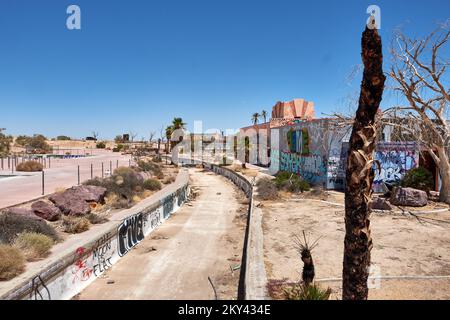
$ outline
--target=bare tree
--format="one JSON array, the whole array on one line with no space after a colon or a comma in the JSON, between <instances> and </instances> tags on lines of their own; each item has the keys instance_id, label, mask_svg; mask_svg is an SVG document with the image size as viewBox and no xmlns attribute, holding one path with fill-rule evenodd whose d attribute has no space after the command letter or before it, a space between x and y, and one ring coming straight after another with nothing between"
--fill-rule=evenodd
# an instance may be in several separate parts
<instances>
[{"instance_id":1,"label":"bare tree","mask_svg":"<svg viewBox=\"0 0 450 320\"><path fill-rule=\"evenodd\" d=\"M138 134L135 132L130 130L128 133L132 143L133 142L134 142L135 137L136 138Z\"/></svg>"},{"instance_id":2,"label":"bare tree","mask_svg":"<svg viewBox=\"0 0 450 320\"><path fill-rule=\"evenodd\" d=\"M445 24L441 26L424 38L411 39L399 31L396 35L391 50L393 61L389 74L394 84L394 90L401 93L405 100L405 105L393 107L385 110L385 118L394 128L398 128L400 132L404 132L418 142L422 150L428 151L439 169L441 181L440 200L450 204L450 174L449 149L450 133L447 121L450 99L450 91L448 87L448 77L446 70L449 64L449 58L444 56L445 50L450 34L449 28L450 20Z\"/></svg>"},{"instance_id":3,"label":"bare tree","mask_svg":"<svg viewBox=\"0 0 450 320\"><path fill-rule=\"evenodd\" d=\"M156 132L154 131L150 131L149 136L149 140L150 144L151 144L156 134Z\"/></svg>"},{"instance_id":4,"label":"bare tree","mask_svg":"<svg viewBox=\"0 0 450 320\"><path fill-rule=\"evenodd\" d=\"M99 135L100 134L96 131L92 131L91 133L93 138L96 140L97 140L97 139Z\"/></svg>"},{"instance_id":5,"label":"bare tree","mask_svg":"<svg viewBox=\"0 0 450 320\"><path fill-rule=\"evenodd\" d=\"M346 300L365 300L368 296L368 289L367 282L370 263L370 253L372 246L370 226L370 209L369 205L372 192L372 185L374 176L372 168L373 162L373 152L375 147L377 131L375 123L384 88L385 77L382 68L382 42L377 30L366 28L362 35L361 45L362 49L362 58L364 69L360 92L358 107L354 121L350 139L346 170L345 205L345 231L343 270L343 287L342 298Z\"/></svg>"}]
</instances>

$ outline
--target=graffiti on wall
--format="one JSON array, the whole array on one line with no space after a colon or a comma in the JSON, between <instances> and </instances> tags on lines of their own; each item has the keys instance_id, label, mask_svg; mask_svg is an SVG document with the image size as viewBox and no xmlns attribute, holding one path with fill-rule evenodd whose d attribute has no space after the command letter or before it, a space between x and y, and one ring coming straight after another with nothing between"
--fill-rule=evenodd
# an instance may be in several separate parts
<instances>
[{"instance_id":1,"label":"graffiti on wall","mask_svg":"<svg viewBox=\"0 0 450 320\"><path fill-rule=\"evenodd\" d=\"M96 242L93 248L93 271L95 276L98 276L105 271L109 269L112 265L111 260L112 256L111 249L111 239L109 231L99 239Z\"/></svg>"},{"instance_id":2,"label":"graffiti on wall","mask_svg":"<svg viewBox=\"0 0 450 320\"><path fill-rule=\"evenodd\" d=\"M318 183L323 182L323 180L326 175L326 162L321 154L317 154L303 155L299 155L295 153L280 152L280 170L285 171L296 173L302 177L306 180L311 183Z\"/></svg>"},{"instance_id":3,"label":"graffiti on wall","mask_svg":"<svg viewBox=\"0 0 450 320\"><path fill-rule=\"evenodd\" d=\"M41 276L39 275L32 279L32 286L30 294L30 300L51 300L51 296L50 292Z\"/></svg>"},{"instance_id":4,"label":"graffiti on wall","mask_svg":"<svg viewBox=\"0 0 450 320\"><path fill-rule=\"evenodd\" d=\"M119 256L123 256L137 244L144 239L144 221L142 212L126 218L118 228L118 252Z\"/></svg>"},{"instance_id":5,"label":"graffiti on wall","mask_svg":"<svg viewBox=\"0 0 450 320\"><path fill-rule=\"evenodd\" d=\"M418 163L418 154L416 144L412 143L396 143L392 142L390 143L381 143L377 148L375 155L375 159L379 162L381 170L375 168L375 176L373 184L373 188L375 192L384 192L382 185L383 183L396 184L400 181L408 170L417 167Z\"/></svg>"},{"instance_id":6,"label":"graffiti on wall","mask_svg":"<svg viewBox=\"0 0 450 320\"><path fill-rule=\"evenodd\" d=\"M82 258L85 256L86 250L84 247L80 247L76 249L75 254L75 260L72 269L72 276L73 274L72 282L73 284L78 281L85 281L89 280L93 272L93 269L89 267L87 262L87 258Z\"/></svg>"},{"instance_id":7,"label":"graffiti on wall","mask_svg":"<svg viewBox=\"0 0 450 320\"><path fill-rule=\"evenodd\" d=\"M327 185L327 189L343 190L345 186L346 175L345 168L348 150L348 146L349 146L347 142L342 142L340 147L332 148L330 151L328 160L327 177L328 178Z\"/></svg>"},{"instance_id":8,"label":"graffiti on wall","mask_svg":"<svg viewBox=\"0 0 450 320\"><path fill-rule=\"evenodd\" d=\"M307 155L310 153L309 144L309 135L308 128L304 128L297 130L291 129L287 132L286 136L288 147L290 152L293 153L298 153L302 155Z\"/></svg>"}]
</instances>

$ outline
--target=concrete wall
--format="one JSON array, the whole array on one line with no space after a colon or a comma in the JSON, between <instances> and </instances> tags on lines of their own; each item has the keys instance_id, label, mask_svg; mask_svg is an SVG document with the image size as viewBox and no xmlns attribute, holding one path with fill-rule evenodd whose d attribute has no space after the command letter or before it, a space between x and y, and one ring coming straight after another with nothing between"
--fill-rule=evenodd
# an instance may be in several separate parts
<instances>
[{"instance_id":1,"label":"concrete wall","mask_svg":"<svg viewBox=\"0 0 450 320\"><path fill-rule=\"evenodd\" d=\"M279 145L272 143L271 150L271 161L270 172L274 174L279 171L285 171L297 173L313 185L321 185L328 189L343 190L345 185L345 168L348 150L348 140L351 127L336 129L330 120L324 119L312 121L271 129L272 141L279 141ZM414 142L379 142L376 147L374 157L380 163L381 173L374 165L375 175L373 187L375 192L383 192L382 182L391 183L399 182L407 171L418 166L419 160L418 145Z\"/></svg>"},{"instance_id":2,"label":"concrete wall","mask_svg":"<svg viewBox=\"0 0 450 320\"><path fill-rule=\"evenodd\" d=\"M414 142L380 142L376 148L374 158L380 162L381 172L377 169L374 171L376 172L373 184L373 188L374 192L384 192L382 186L382 182L391 183L398 183L403 177L407 171L413 168L418 167L419 163L419 152L418 145Z\"/></svg>"},{"instance_id":3,"label":"concrete wall","mask_svg":"<svg viewBox=\"0 0 450 320\"><path fill-rule=\"evenodd\" d=\"M24 282L2 295L0 299L20 299L49 300L70 299L86 287L115 263L155 229L159 225L169 218L185 201L189 192L187 171L179 172L177 181L160 192L161 196L157 199L148 199L129 209L123 219L118 221L91 240L81 240L76 248L63 257L56 260Z\"/></svg>"},{"instance_id":4,"label":"concrete wall","mask_svg":"<svg viewBox=\"0 0 450 320\"><path fill-rule=\"evenodd\" d=\"M286 171L296 173L312 184L317 185L321 185L326 188L333 189L339 189L343 188L345 178L344 163L341 159L346 152L342 147L342 142L348 134L348 128L341 129L334 127L330 121L326 119L319 119L312 121L302 121L297 124L271 129L272 141L278 141L278 145L273 142L271 146L271 173L275 173L279 171Z\"/></svg>"}]
</instances>

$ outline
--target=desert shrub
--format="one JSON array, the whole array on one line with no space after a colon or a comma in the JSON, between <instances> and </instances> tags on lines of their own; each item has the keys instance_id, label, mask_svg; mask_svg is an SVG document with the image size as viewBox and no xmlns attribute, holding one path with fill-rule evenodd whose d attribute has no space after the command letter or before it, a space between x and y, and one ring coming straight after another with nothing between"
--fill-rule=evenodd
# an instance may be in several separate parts
<instances>
[{"instance_id":1,"label":"desert shrub","mask_svg":"<svg viewBox=\"0 0 450 320\"><path fill-rule=\"evenodd\" d=\"M19 163L16 168L16 171L29 172L33 172L42 171L43 169L43 165L36 161L24 161L26 162Z\"/></svg>"},{"instance_id":2,"label":"desert shrub","mask_svg":"<svg viewBox=\"0 0 450 320\"><path fill-rule=\"evenodd\" d=\"M35 219L30 217L12 214L0 214L0 243L12 244L17 235L23 232L33 232L43 234L48 236L55 241L59 240L56 231L48 224L44 221Z\"/></svg>"},{"instance_id":3,"label":"desert shrub","mask_svg":"<svg viewBox=\"0 0 450 320\"><path fill-rule=\"evenodd\" d=\"M138 167L143 171L147 172L151 172L152 174L160 179L161 179L164 177L161 166L158 164L151 161L147 161L142 160L138 161Z\"/></svg>"},{"instance_id":4,"label":"desert shrub","mask_svg":"<svg viewBox=\"0 0 450 320\"><path fill-rule=\"evenodd\" d=\"M107 218L99 214L95 213L91 213L87 215L86 214L86 219L88 219L91 224L101 224L109 221Z\"/></svg>"},{"instance_id":5,"label":"desert shrub","mask_svg":"<svg viewBox=\"0 0 450 320\"><path fill-rule=\"evenodd\" d=\"M276 187L280 190L285 190L291 192L302 192L310 190L310 184L297 175L289 172L281 171L276 176L275 181Z\"/></svg>"},{"instance_id":6,"label":"desert shrub","mask_svg":"<svg viewBox=\"0 0 450 320\"><path fill-rule=\"evenodd\" d=\"M7 281L24 272L25 268L25 259L23 255L20 250L11 246L7 245L0 244L0 281Z\"/></svg>"},{"instance_id":7,"label":"desert shrub","mask_svg":"<svg viewBox=\"0 0 450 320\"><path fill-rule=\"evenodd\" d=\"M158 156L153 157L152 161L156 163L158 163L162 162L162 157L160 155L156 155Z\"/></svg>"},{"instance_id":8,"label":"desert shrub","mask_svg":"<svg viewBox=\"0 0 450 320\"><path fill-rule=\"evenodd\" d=\"M309 285L301 284L296 284L287 287L283 289L285 299L288 300L329 300L331 293L331 288L323 289L318 285L314 283Z\"/></svg>"},{"instance_id":9,"label":"desert shrub","mask_svg":"<svg viewBox=\"0 0 450 320\"><path fill-rule=\"evenodd\" d=\"M113 152L119 152L123 150L124 149L124 145L122 144L118 144L113 148Z\"/></svg>"},{"instance_id":10,"label":"desert shrub","mask_svg":"<svg viewBox=\"0 0 450 320\"><path fill-rule=\"evenodd\" d=\"M434 190L434 181L432 173L426 169L422 167L418 167L408 171L403 178L400 183L402 187L409 187L422 190L428 192L431 190Z\"/></svg>"},{"instance_id":11,"label":"desert shrub","mask_svg":"<svg viewBox=\"0 0 450 320\"><path fill-rule=\"evenodd\" d=\"M274 181L267 177L263 177L265 178L261 178L256 184L259 197L264 200L272 200L277 198L278 196L278 190Z\"/></svg>"},{"instance_id":12,"label":"desert shrub","mask_svg":"<svg viewBox=\"0 0 450 320\"><path fill-rule=\"evenodd\" d=\"M152 190L152 191L156 190L160 190L162 187L161 182L156 179L149 179L145 180L143 185L144 189L148 190Z\"/></svg>"},{"instance_id":13,"label":"desert shrub","mask_svg":"<svg viewBox=\"0 0 450 320\"><path fill-rule=\"evenodd\" d=\"M54 242L51 238L45 235L39 233L31 232L24 232L19 234L14 242L14 246L21 250L24 254L27 260L30 261L40 258L42 258L48 255L52 246L53 246Z\"/></svg>"},{"instance_id":14,"label":"desert shrub","mask_svg":"<svg viewBox=\"0 0 450 320\"><path fill-rule=\"evenodd\" d=\"M61 136L57 136L56 140L61 141L66 141L71 140L71 138L67 136L63 135L59 135Z\"/></svg>"},{"instance_id":15,"label":"desert shrub","mask_svg":"<svg viewBox=\"0 0 450 320\"><path fill-rule=\"evenodd\" d=\"M90 224L89 220L87 218L83 217L74 217L67 216L63 217L63 223L64 231L68 233L77 234L89 230Z\"/></svg>"},{"instance_id":16,"label":"desert shrub","mask_svg":"<svg viewBox=\"0 0 450 320\"><path fill-rule=\"evenodd\" d=\"M96 144L96 148L101 149L107 148L106 147L106 146L105 142L99 142Z\"/></svg>"},{"instance_id":17,"label":"desert shrub","mask_svg":"<svg viewBox=\"0 0 450 320\"><path fill-rule=\"evenodd\" d=\"M96 178L85 180L87 181L82 182L83 185L96 186L98 186L103 187L105 184L105 179L100 179L102 178L94 177Z\"/></svg>"},{"instance_id":18,"label":"desert shrub","mask_svg":"<svg viewBox=\"0 0 450 320\"><path fill-rule=\"evenodd\" d=\"M165 184L169 184L175 182L176 179L175 176L166 176L168 177L164 178L163 183Z\"/></svg>"}]
</instances>

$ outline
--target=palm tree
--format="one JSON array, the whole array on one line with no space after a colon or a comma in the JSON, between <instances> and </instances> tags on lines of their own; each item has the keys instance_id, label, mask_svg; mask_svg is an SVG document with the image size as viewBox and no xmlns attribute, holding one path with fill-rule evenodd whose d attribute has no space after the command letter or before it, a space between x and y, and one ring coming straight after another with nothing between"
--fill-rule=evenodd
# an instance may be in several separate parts
<instances>
[{"instance_id":1,"label":"palm tree","mask_svg":"<svg viewBox=\"0 0 450 320\"><path fill-rule=\"evenodd\" d=\"M264 124L266 122L267 112L264 110L261 111L261 116L262 116L264 120Z\"/></svg>"},{"instance_id":2,"label":"palm tree","mask_svg":"<svg viewBox=\"0 0 450 320\"><path fill-rule=\"evenodd\" d=\"M167 141L166 153L167 153L171 150L169 150L171 137L173 132L173 127L171 126L167 126L165 130L165 133Z\"/></svg>"},{"instance_id":3,"label":"palm tree","mask_svg":"<svg viewBox=\"0 0 450 320\"><path fill-rule=\"evenodd\" d=\"M255 112L252 116L252 121L255 126L258 122L260 117L260 114L256 112L256 114Z\"/></svg>"},{"instance_id":4,"label":"palm tree","mask_svg":"<svg viewBox=\"0 0 450 320\"><path fill-rule=\"evenodd\" d=\"M172 122L172 126L173 130L180 129L185 129L186 122L185 124L182 119L183 118L175 117Z\"/></svg>"},{"instance_id":5,"label":"palm tree","mask_svg":"<svg viewBox=\"0 0 450 320\"><path fill-rule=\"evenodd\" d=\"M345 212L345 227L346 231L344 245L343 274L343 288L342 299L349 300L366 300L368 296L367 282L370 263L370 254L372 243L369 218L371 212L369 205L371 197L374 174L372 169L373 161L373 153L376 142L376 116L382 97L385 79L382 68L382 42L377 30L366 28L362 35L362 57L364 68L359 103L351 134L346 169Z\"/></svg>"}]
</instances>

